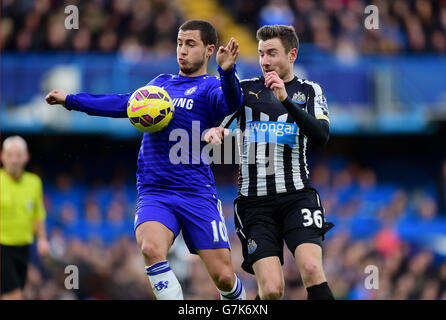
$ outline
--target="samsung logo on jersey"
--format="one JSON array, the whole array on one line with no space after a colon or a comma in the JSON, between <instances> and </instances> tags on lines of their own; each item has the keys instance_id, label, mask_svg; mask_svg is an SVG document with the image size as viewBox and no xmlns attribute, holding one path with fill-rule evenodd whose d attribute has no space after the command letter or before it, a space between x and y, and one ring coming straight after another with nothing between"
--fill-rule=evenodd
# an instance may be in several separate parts
<instances>
[{"instance_id":1,"label":"samsung logo on jersey","mask_svg":"<svg viewBox=\"0 0 446 320\"><path fill-rule=\"evenodd\" d=\"M194 100L189 98L174 98L173 100L173 104L175 108L178 107L185 108L189 110L191 110L193 106Z\"/></svg>"}]
</instances>

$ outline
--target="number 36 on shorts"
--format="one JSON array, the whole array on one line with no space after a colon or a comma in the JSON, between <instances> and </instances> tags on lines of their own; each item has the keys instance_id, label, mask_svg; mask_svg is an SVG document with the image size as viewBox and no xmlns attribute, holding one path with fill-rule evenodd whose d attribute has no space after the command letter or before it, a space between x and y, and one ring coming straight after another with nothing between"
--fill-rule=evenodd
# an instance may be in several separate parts
<instances>
[{"instance_id":1,"label":"number 36 on shorts","mask_svg":"<svg viewBox=\"0 0 446 320\"><path fill-rule=\"evenodd\" d=\"M313 227L322 228L325 219L321 210L319 209L311 210L307 208L303 208L302 210L301 208L301 212L303 219L302 225L305 227Z\"/></svg>"}]
</instances>

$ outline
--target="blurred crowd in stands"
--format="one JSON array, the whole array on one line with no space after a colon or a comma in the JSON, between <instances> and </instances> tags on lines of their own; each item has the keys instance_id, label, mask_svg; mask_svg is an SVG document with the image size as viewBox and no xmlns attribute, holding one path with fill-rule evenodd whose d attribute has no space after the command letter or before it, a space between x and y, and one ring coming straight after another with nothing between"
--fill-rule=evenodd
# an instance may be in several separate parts
<instances>
[{"instance_id":1,"label":"blurred crowd in stands","mask_svg":"<svg viewBox=\"0 0 446 320\"><path fill-rule=\"evenodd\" d=\"M294 25L301 42L312 43L321 50L338 53L342 55L357 54L377 54L418 53L423 52L446 53L446 2L442 0L321 0L220 0L221 3L231 3L232 11L237 20L250 26L253 31L261 25L270 24L287 24ZM366 29L364 25L365 18L372 12L364 13L367 5L374 5L378 8L379 18L379 29Z\"/></svg>"},{"instance_id":2,"label":"blurred crowd in stands","mask_svg":"<svg viewBox=\"0 0 446 320\"><path fill-rule=\"evenodd\" d=\"M437 230L446 229L446 219L439 212L437 197L427 184L416 189L379 182L373 169L360 167L355 161L334 166L320 162L314 166L312 178L321 195L327 220L335 223L335 228L328 233L324 245L324 265L328 280L337 299L446 299L446 253L437 252L434 245L423 241ZM25 295L29 299L154 299L144 272L144 263L133 235L133 217L136 193L134 184L124 177L111 177L110 181L97 181L87 185L79 184L73 171L57 174L54 181L45 181L45 202L48 213L47 222L52 256L40 259L33 253ZM218 299L219 295L198 257L190 254L180 236L176 241L169 255L170 264L183 285L185 299ZM241 270L242 254L240 243L235 233L232 201L236 193L236 171L225 169L216 172L217 189L222 203L232 247L233 263L247 290L248 298L253 299L256 293L257 287L254 277ZM291 254L285 249L284 275L286 286L284 299L306 299L306 293ZM79 290L67 290L64 286L65 275L64 268L68 265L78 266L80 278ZM365 282L368 275L365 268L370 265L376 266L379 273L378 290L366 289ZM41 168L33 168L45 176Z\"/></svg>"},{"instance_id":3,"label":"blurred crowd in stands","mask_svg":"<svg viewBox=\"0 0 446 320\"><path fill-rule=\"evenodd\" d=\"M37 0L33 1L19 0L2 0L1 41L2 49L21 51L64 51L85 52L90 51L111 52L118 51L124 53L130 52L136 54L146 51L152 51L161 53L174 51L176 46L176 37L178 28L182 23L183 18L174 1L170 0L105 0L85 1L75 0L71 1ZM63 11L67 5L74 5L78 7L79 12L79 29L67 30L64 24L68 14Z\"/></svg>"},{"instance_id":4,"label":"blurred crowd in stands","mask_svg":"<svg viewBox=\"0 0 446 320\"><path fill-rule=\"evenodd\" d=\"M446 53L446 0L377 0L373 1L359 0L215 0L220 2L239 24L251 28L254 36L256 28L265 24L287 24L294 25L301 42L311 43L323 51L335 52L341 55L416 53L424 52L439 53ZM148 51L161 54L168 52L172 53L175 48L177 30L185 18L175 0L105 0L83 1L77 0L67 1L45 0L2 0L1 47L5 50L30 51L49 50L66 50L78 52L94 51L107 52L119 51L124 54L138 55ZM79 8L79 30L65 30L64 23L67 14L63 11L68 4L75 5ZM379 29L367 30L364 26L364 21L367 16L364 10L368 4L376 5L379 13Z\"/></svg>"}]
</instances>

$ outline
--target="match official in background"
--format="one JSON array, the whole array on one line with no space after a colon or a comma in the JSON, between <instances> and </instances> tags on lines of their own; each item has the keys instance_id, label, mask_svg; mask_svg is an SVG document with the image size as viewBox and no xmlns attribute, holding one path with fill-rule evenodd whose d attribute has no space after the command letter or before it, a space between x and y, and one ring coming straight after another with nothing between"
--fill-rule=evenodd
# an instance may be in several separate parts
<instances>
[{"instance_id":1,"label":"match official in background","mask_svg":"<svg viewBox=\"0 0 446 320\"><path fill-rule=\"evenodd\" d=\"M45 218L46 214L43 202L43 193L41 180L37 175L23 170L29 159L27 144L25 140L18 136L11 136L3 142L1 153L1 161L4 167L0 169L0 260L1 264L0 293L1 299L14 299L18 300L23 298L22 292L26 281L30 247L34 240L35 235L37 238L37 250L40 255L48 255L49 249L45 227Z\"/></svg>"}]
</instances>

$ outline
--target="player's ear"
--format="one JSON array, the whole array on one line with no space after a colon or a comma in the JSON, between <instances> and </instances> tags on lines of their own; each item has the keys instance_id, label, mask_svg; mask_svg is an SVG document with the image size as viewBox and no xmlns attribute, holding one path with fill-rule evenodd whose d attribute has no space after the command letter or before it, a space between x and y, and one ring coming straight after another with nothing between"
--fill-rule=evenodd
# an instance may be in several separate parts
<instances>
[{"instance_id":1,"label":"player's ear","mask_svg":"<svg viewBox=\"0 0 446 320\"><path fill-rule=\"evenodd\" d=\"M209 58L212 56L215 50L215 45L213 44L209 44L211 45L207 45L206 50L206 57Z\"/></svg>"},{"instance_id":2,"label":"player's ear","mask_svg":"<svg viewBox=\"0 0 446 320\"><path fill-rule=\"evenodd\" d=\"M290 63L294 63L297 58L297 48L293 48L289 51L288 55L289 61Z\"/></svg>"},{"instance_id":3,"label":"player's ear","mask_svg":"<svg viewBox=\"0 0 446 320\"><path fill-rule=\"evenodd\" d=\"M24 163L24 165L27 165L29 162L31 158L31 155L29 151L27 149Z\"/></svg>"}]
</instances>

